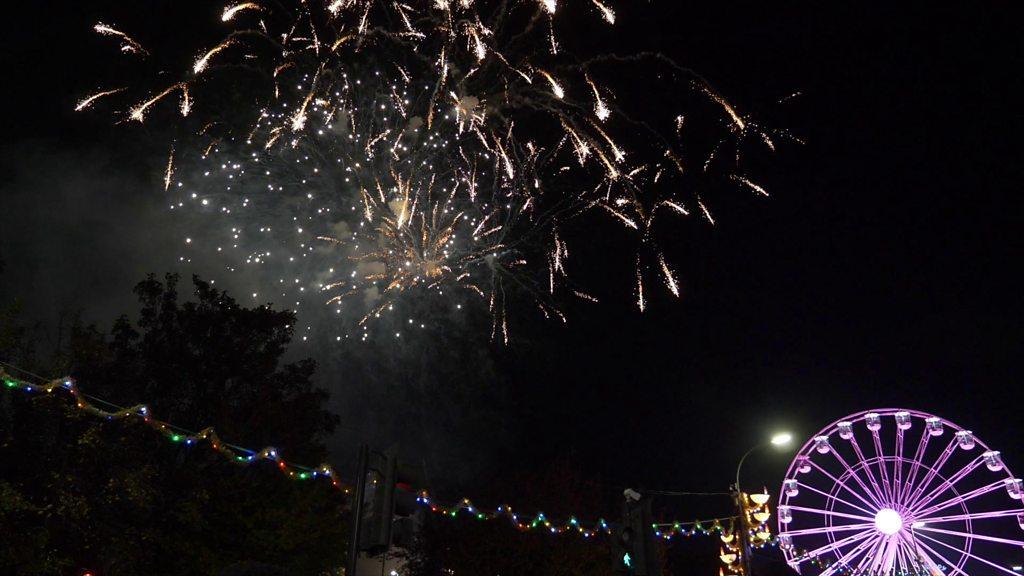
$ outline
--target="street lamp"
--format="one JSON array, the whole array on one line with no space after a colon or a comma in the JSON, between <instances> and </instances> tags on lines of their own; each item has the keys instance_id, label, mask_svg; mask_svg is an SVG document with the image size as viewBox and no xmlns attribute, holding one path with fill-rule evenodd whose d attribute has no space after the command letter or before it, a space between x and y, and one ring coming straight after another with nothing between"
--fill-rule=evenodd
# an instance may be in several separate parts
<instances>
[{"instance_id":1,"label":"street lamp","mask_svg":"<svg viewBox=\"0 0 1024 576\"><path fill-rule=\"evenodd\" d=\"M785 432L775 433L767 442L762 442L752 447L744 453L739 462L737 467L733 493L739 515L740 529L740 544L742 548L743 572L744 576L752 576L750 557L751 553L751 545L748 533L749 529L746 504L740 483L740 476L743 464L748 457L755 452L769 445L781 449L789 445L792 441L792 434ZM766 497L764 503L768 502Z\"/></svg>"},{"instance_id":2,"label":"street lamp","mask_svg":"<svg viewBox=\"0 0 1024 576\"><path fill-rule=\"evenodd\" d=\"M780 449L784 448L792 442L792 434L785 432L775 433L767 442L760 443L750 448L741 458L737 467L736 473L735 488L737 492L741 492L740 485L740 475L742 467L746 459L753 453L769 445L773 446Z\"/></svg>"}]
</instances>

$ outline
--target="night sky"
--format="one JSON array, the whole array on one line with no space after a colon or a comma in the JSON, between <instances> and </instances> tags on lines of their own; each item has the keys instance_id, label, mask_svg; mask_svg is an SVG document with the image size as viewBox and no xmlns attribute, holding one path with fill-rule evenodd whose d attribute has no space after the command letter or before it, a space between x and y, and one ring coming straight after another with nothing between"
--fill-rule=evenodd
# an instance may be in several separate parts
<instances>
[{"instance_id":1,"label":"night sky","mask_svg":"<svg viewBox=\"0 0 1024 576\"><path fill-rule=\"evenodd\" d=\"M1019 431L1024 351L1022 263L1021 138L1022 54L1018 23L994 3L945 7L935 3L757 3L755 8L720 1L702 9L665 1L621 9L616 45L661 51L704 75L738 107L802 139L757 162L759 180L771 197L736 196L717 212L714 228L694 216L679 226L673 248L684 293L679 301L658 294L642 316L632 304L627 277L620 292L596 306L572 307L568 326L524 319L508 350L478 341L448 351L426 342L422 354L449 354L456 363L469 347L490 358L493 368L478 372L468 364L459 376L502 397L502 446L463 436L471 425L438 430L432 453L455 469L434 464L434 476L472 494L475 484L510 467L537 467L566 456L610 484L698 490L726 489L740 454L774 430L789 429L801 439L848 413L879 407L903 406L937 414L960 424L1002 451L1010 468L1024 470L1024 441ZM166 149L148 141L146 127L111 126L108 117L72 113L75 100L97 87L94 71L109 69L109 47L95 38L89 27L114 12L117 2L59 3L33 2L4 35L4 126L0 157L0 255L7 265L0 288L4 297L23 300L27 317L54 326L59 310L77 309L102 325L135 308L131 287L148 272L174 271L179 239L168 230L160 180ZM334 447L337 462L349 461L354 444L365 438L379 445L421 436L417 427L391 432L376 430L348 379L354 373L388 374L345 365L353 359L316 345L294 346L293 356L312 355L322 363L319 377L345 421ZM743 479L775 491L788 459L766 451L751 459ZM579 246L581 255L616 250L613 239L598 235ZM170 12L172 2L156 2L154 7L116 20L125 24ZM721 505L679 502L681 516ZM472 421L473 400L459 409ZM582 273L600 282L602 271Z\"/></svg>"}]
</instances>

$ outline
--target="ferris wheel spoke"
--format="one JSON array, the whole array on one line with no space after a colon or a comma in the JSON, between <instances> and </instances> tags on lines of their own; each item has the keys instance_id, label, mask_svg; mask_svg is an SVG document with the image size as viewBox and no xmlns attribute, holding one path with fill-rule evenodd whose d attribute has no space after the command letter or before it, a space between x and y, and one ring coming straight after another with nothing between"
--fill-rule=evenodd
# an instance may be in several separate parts
<instances>
[{"instance_id":1,"label":"ferris wheel spoke","mask_svg":"<svg viewBox=\"0 0 1024 576\"><path fill-rule=\"evenodd\" d=\"M865 464L862 469L865 474L872 485L873 489L868 487L860 476L835 449L829 450L840 463L851 477L874 503L874 506L880 508L885 506L882 504L883 496L879 487L872 474L870 467ZM866 462L864 459L856 442L856 438L854 437L850 439L857 452L861 462Z\"/></svg>"},{"instance_id":2,"label":"ferris wheel spoke","mask_svg":"<svg viewBox=\"0 0 1024 576\"><path fill-rule=\"evenodd\" d=\"M896 557L898 545L897 540L893 535L885 538L879 548L879 560L878 567L882 569L884 573L891 572L895 566Z\"/></svg>"},{"instance_id":3,"label":"ferris wheel spoke","mask_svg":"<svg viewBox=\"0 0 1024 576\"><path fill-rule=\"evenodd\" d=\"M901 541L897 537L895 542L897 563L901 573L906 574L910 565Z\"/></svg>"},{"instance_id":4,"label":"ferris wheel spoke","mask_svg":"<svg viewBox=\"0 0 1024 576\"><path fill-rule=\"evenodd\" d=\"M885 455L881 443L879 432L878 430L872 430L872 439L877 459L877 463L882 481L883 485L883 493L889 502L893 501L892 487L888 475L884 459Z\"/></svg>"},{"instance_id":5,"label":"ferris wheel spoke","mask_svg":"<svg viewBox=\"0 0 1024 576\"><path fill-rule=\"evenodd\" d=\"M932 555L940 559L944 566L951 571L952 576L970 576L955 564L926 544L917 541L916 548L923 548ZM934 559L923 551L919 549L914 551L915 556L922 556L928 565L929 570L936 570L940 568Z\"/></svg>"},{"instance_id":6,"label":"ferris wheel spoke","mask_svg":"<svg viewBox=\"0 0 1024 576\"><path fill-rule=\"evenodd\" d=\"M857 564L856 569L852 572L855 574L860 574L867 570L867 568L873 561L874 556L870 552L885 536L881 534L877 534L870 542L869 546L864 549L860 560Z\"/></svg>"},{"instance_id":7,"label":"ferris wheel spoke","mask_svg":"<svg viewBox=\"0 0 1024 576\"><path fill-rule=\"evenodd\" d=\"M961 570L958 565L954 563L930 546L924 543L919 543L920 547L926 550L940 560L943 566L947 567L947 569L954 570L963 576L970 576Z\"/></svg>"},{"instance_id":8,"label":"ferris wheel spoke","mask_svg":"<svg viewBox=\"0 0 1024 576\"><path fill-rule=\"evenodd\" d=\"M901 574L907 574L911 566L911 560L903 543L899 537L899 533L893 536L893 545L895 552L896 564L899 568Z\"/></svg>"},{"instance_id":9,"label":"ferris wheel spoke","mask_svg":"<svg viewBox=\"0 0 1024 576\"><path fill-rule=\"evenodd\" d=\"M866 566L866 568L873 574L878 572L881 566L886 542L886 538L883 534L875 546L873 552L869 555L870 559Z\"/></svg>"},{"instance_id":10,"label":"ferris wheel spoke","mask_svg":"<svg viewBox=\"0 0 1024 576\"><path fill-rule=\"evenodd\" d=\"M982 535L942 529L922 526L915 529L965 538L985 541L1016 546L1020 547L1024 545L1024 541L1020 540L1015 540L991 536Z\"/></svg>"},{"instance_id":11,"label":"ferris wheel spoke","mask_svg":"<svg viewBox=\"0 0 1024 576\"><path fill-rule=\"evenodd\" d=\"M926 428L922 433L918 444L910 470L900 495L900 501L905 501L907 493L914 484L918 473L921 467L921 462L928 445L931 435Z\"/></svg>"},{"instance_id":12,"label":"ferris wheel spoke","mask_svg":"<svg viewBox=\"0 0 1024 576\"><path fill-rule=\"evenodd\" d=\"M867 465L867 460L862 451L855 435L850 438L851 445L860 462L865 463L863 469L874 490L867 488L860 479L854 475L852 470L838 454L835 455L843 463L846 468L855 478L865 492L872 495L876 507L880 508L884 507L882 501L883 497L881 489L869 465Z\"/></svg>"},{"instance_id":13,"label":"ferris wheel spoke","mask_svg":"<svg viewBox=\"0 0 1024 576\"><path fill-rule=\"evenodd\" d=\"M904 430L897 425L896 435L897 439L895 453L895 458L893 464L893 501L898 502L900 497L903 467Z\"/></svg>"},{"instance_id":14,"label":"ferris wheel spoke","mask_svg":"<svg viewBox=\"0 0 1024 576\"><path fill-rule=\"evenodd\" d=\"M906 574L906 560L903 555L903 545L902 547L897 539L896 546L896 567L899 568L899 574Z\"/></svg>"},{"instance_id":15,"label":"ferris wheel spoke","mask_svg":"<svg viewBox=\"0 0 1024 576\"><path fill-rule=\"evenodd\" d=\"M799 511L822 515L838 517L851 519L874 523L874 518L863 516L814 508L789 505L789 508L794 511Z\"/></svg>"},{"instance_id":16,"label":"ferris wheel spoke","mask_svg":"<svg viewBox=\"0 0 1024 576\"><path fill-rule=\"evenodd\" d=\"M957 443L954 435L947 446L936 461L934 465L928 467L928 472L924 477L921 482L912 492L910 496L903 504L913 503L920 496L952 455Z\"/></svg>"},{"instance_id":17,"label":"ferris wheel spoke","mask_svg":"<svg viewBox=\"0 0 1024 576\"><path fill-rule=\"evenodd\" d=\"M1019 574L1018 573L964 550L960 550L942 541L924 534L917 534L921 537L957 552L996 569L1004 573L1016 576ZM930 550L932 549L923 543L919 543L923 546ZM942 557L940 553L936 555ZM934 554L936 552L932 550Z\"/></svg>"},{"instance_id":18,"label":"ferris wheel spoke","mask_svg":"<svg viewBox=\"0 0 1024 576\"><path fill-rule=\"evenodd\" d=\"M926 519L929 515L955 505L960 504L1002 488L1004 484L1002 480L1000 480L961 495L957 495L938 504L934 504L923 510L914 511L914 517L922 520Z\"/></svg>"},{"instance_id":19,"label":"ferris wheel spoke","mask_svg":"<svg viewBox=\"0 0 1024 576\"><path fill-rule=\"evenodd\" d=\"M851 494L855 496L869 508L878 508L882 507L878 503L873 501L869 502L868 499L873 499L869 490L863 495L856 491L845 482L843 482L813 461L809 463L816 469L836 484L840 486Z\"/></svg>"},{"instance_id":20,"label":"ferris wheel spoke","mask_svg":"<svg viewBox=\"0 0 1024 576\"><path fill-rule=\"evenodd\" d=\"M881 566L884 568L886 572L891 572L895 570L899 557L899 541L895 534L885 539Z\"/></svg>"},{"instance_id":21,"label":"ferris wheel spoke","mask_svg":"<svg viewBox=\"0 0 1024 576\"><path fill-rule=\"evenodd\" d=\"M1024 510L1018 509L1005 510L954 515L938 517L920 517L916 520L927 524L933 524L969 520L976 520L1001 517L1014 516L1024 513Z\"/></svg>"},{"instance_id":22,"label":"ferris wheel spoke","mask_svg":"<svg viewBox=\"0 0 1024 576\"><path fill-rule=\"evenodd\" d=\"M907 538L905 534L901 533L899 535L901 548L906 559L909 573L915 572L919 573L923 570L928 570L930 574L939 570L937 564L933 558L918 547L915 547ZM955 576L959 573L962 576L969 576L959 571L955 566L951 566L954 571L950 576Z\"/></svg>"},{"instance_id":23,"label":"ferris wheel spoke","mask_svg":"<svg viewBox=\"0 0 1024 576\"><path fill-rule=\"evenodd\" d=\"M824 553L839 549L845 546L868 539L876 534L869 531L864 531L853 535L845 537L839 540L812 550L804 552L795 562L798 564L816 557Z\"/></svg>"},{"instance_id":24,"label":"ferris wheel spoke","mask_svg":"<svg viewBox=\"0 0 1024 576\"><path fill-rule=\"evenodd\" d=\"M925 506L942 494L953 487L982 464L983 459L979 456L963 467L953 475L943 481L933 490L926 496L915 501L907 503L907 507L912 508L919 508Z\"/></svg>"},{"instance_id":25,"label":"ferris wheel spoke","mask_svg":"<svg viewBox=\"0 0 1024 576\"><path fill-rule=\"evenodd\" d=\"M872 528L875 525L872 523L860 523L837 526L828 526L788 531L782 533L791 536L804 536L837 532L842 532L852 530L863 530Z\"/></svg>"},{"instance_id":26,"label":"ferris wheel spoke","mask_svg":"<svg viewBox=\"0 0 1024 576\"><path fill-rule=\"evenodd\" d=\"M912 564L912 555L908 553L908 549L904 538L903 531L895 533L894 538L896 541L899 555L905 564L900 565L905 569Z\"/></svg>"},{"instance_id":27,"label":"ferris wheel spoke","mask_svg":"<svg viewBox=\"0 0 1024 576\"><path fill-rule=\"evenodd\" d=\"M830 576L838 571L850 566L853 561L859 556L864 555L864 559L868 557L867 552L874 546L877 541L881 539L881 535L875 535L875 536L859 544L847 552L839 556L837 560L831 564L826 571L822 572L819 576ZM862 559L861 564L865 561Z\"/></svg>"},{"instance_id":28,"label":"ferris wheel spoke","mask_svg":"<svg viewBox=\"0 0 1024 576\"><path fill-rule=\"evenodd\" d=\"M811 486L801 482L797 482L799 486L826 497L842 503L863 513L870 515L874 515L874 512L854 504L835 495L830 494Z\"/></svg>"}]
</instances>

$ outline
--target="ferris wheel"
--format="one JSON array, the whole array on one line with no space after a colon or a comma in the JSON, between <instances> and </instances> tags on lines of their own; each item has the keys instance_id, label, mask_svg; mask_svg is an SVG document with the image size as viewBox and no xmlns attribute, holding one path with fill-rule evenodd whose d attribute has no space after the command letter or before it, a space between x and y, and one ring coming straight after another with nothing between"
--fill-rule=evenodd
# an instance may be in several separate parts
<instances>
[{"instance_id":1,"label":"ferris wheel","mask_svg":"<svg viewBox=\"0 0 1024 576\"><path fill-rule=\"evenodd\" d=\"M778 542L789 565L801 575L931 575L970 576L1007 574L1018 575L1024 555L1024 506L1022 480L1012 475L999 455L971 432L951 422L926 413L900 409L881 409L853 414L824 428L801 448L789 468L782 485L778 509Z\"/></svg>"}]
</instances>

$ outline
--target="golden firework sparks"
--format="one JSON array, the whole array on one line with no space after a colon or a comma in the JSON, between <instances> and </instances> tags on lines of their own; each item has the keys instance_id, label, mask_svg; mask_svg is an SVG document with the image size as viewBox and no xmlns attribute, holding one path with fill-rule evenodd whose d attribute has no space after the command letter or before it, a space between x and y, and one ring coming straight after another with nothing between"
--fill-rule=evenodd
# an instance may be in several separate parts
<instances>
[{"instance_id":1,"label":"golden firework sparks","mask_svg":"<svg viewBox=\"0 0 1024 576\"><path fill-rule=\"evenodd\" d=\"M665 259L664 254L660 253L658 255L660 267L667 287L674 296L679 297L680 295L678 284L672 271L669 267Z\"/></svg>"},{"instance_id":2,"label":"golden firework sparks","mask_svg":"<svg viewBox=\"0 0 1024 576\"><path fill-rule=\"evenodd\" d=\"M738 130L742 131L746 129L746 121L740 116L732 105L723 97L705 84L701 84L702 91L710 98L721 106L723 110L727 113Z\"/></svg>"},{"instance_id":3,"label":"golden firework sparks","mask_svg":"<svg viewBox=\"0 0 1024 576\"><path fill-rule=\"evenodd\" d=\"M731 175L731 179L735 181L739 182L755 192L761 195L765 196L769 196L768 192L761 186L753 182L747 178L743 176L739 175Z\"/></svg>"},{"instance_id":4,"label":"golden firework sparks","mask_svg":"<svg viewBox=\"0 0 1024 576\"><path fill-rule=\"evenodd\" d=\"M595 6L599 9L602 14L602 17L610 24L614 24L616 17L614 11L609 7L598 0L592 0Z\"/></svg>"},{"instance_id":5,"label":"golden firework sparks","mask_svg":"<svg viewBox=\"0 0 1024 576\"><path fill-rule=\"evenodd\" d=\"M102 91L91 95L84 98L77 103L74 109L76 111L82 111L88 109L97 100L107 96L123 92L128 89L125 87Z\"/></svg>"},{"instance_id":6,"label":"golden firework sparks","mask_svg":"<svg viewBox=\"0 0 1024 576\"><path fill-rule=\"evenodd\" d=\"M494 339L508 342L510 321L505 288L526 289L545 317L566 319L552 301L565 295L597 301L574 286L568 274L568 247L554 225L600 206L638 242L635 286L638 309L646 310L645 271L657 271L668 292L680 296L678 279L650 238L655 219L662 209L684 216L694 201L705 219L715 224L708 207L683 178L683 109L663 111L664 126L631 117L627 99L612 112L613 90L592 80L602 62L582 64L561 53L554 20L561 15L556 0L509 3L523 18L485 16L484 1L440 0L418 3L330 0L315 7L306 0L285 0L287 10L271 12L257 2L232 2L223 7L219 18L232 29L179 75L177 82L129 109L129 118L141 122L158 102L180 89L180 115L222 114L212 123L201 117L201 143L179 141L169 154L163 181L166 192L184 194L174 210L193 202L230 222L228 240L210 248L227 255L241 254L241 265L303 270L278 283L295 287L280 294L299 307L304 291L329 293L323 298L338 309L359 309L364 340L368 322L394 314L414 295L430 294L461 309L463 294L489 302ZM693 85L724 112L722 147L752 137L775 149L773 138L706 84ZM199 87L209 76L221 78L244 69L270 78L266 91L253 90L251 106ZM97 33L119 38L124 52L145 53L135 41L109 25L96 24ZM612 0L590 0L596 9L583 11L612 25L617 19ZM728 178L739 186L767 196L764 188L730 168ZM75 110L86 110L99 98L126 91L122 88L92 94L77 103ZM198 172L189 151L199 150L204 167ZM513 123L523 110L540 121ZM720 175L709 167L718 145L705 162L705 174ZM591 94L589 104L571 97ZM257 21L239 16L261 14Z\"/></svg>"},{"instance_id":7,"label":"golden firework sparks","mask_svg":"<svg viewBox=\"0 0 1024 576\"><path fill-rule=\"evenodd\" d=\"M610 116L610 112L595 83L591 80L589 76L586 76L586 81L593 91L595 100L595 110L594 108L595 115L600 121L605 122Z\"/></svg>"},{"instance_id":8,"label":"golden firework sparks","mask_svg":"<svg viewBox=\"0 0 1024 576\"><path fill-rule=\"evenodd\" d=\"M253 2L243 2L225 8L222 13L221 18L222 22L229 22L239 13L246 10L253 11L263 11L262 7Z\"/></svg>"},{"instance_id":9,"label":"golden firework sparks","mask_svg":"<svg viewBox=\"0 0 1024 576\"><path fill-rule=\"evenodd\" d=\"M169 153L163 181L164 181L164 192L168 191L170 188L174 172L174 148L172 147Z\"/></svg>"},{"instance_id":10,"label":"golden firework sparks","mask_svg":"<svg viewBox=\"0 0 1024 576\"><path fill-rule=\"evenodd\" d=\"M140 123L144 121L147 110L156 103L171 93L177 90L184 90L184 84L174 84L163 91L133 107L129 112L129 118Z\"/></svg>"},{"instance_id":11,"label":"golden firework sparks","mask_svg":"<svg viewBox=\"0 0 1024 576\"><path fill-rule=\"evenodd\" d=\"M216 55L229 47L235 45L236 41L229 38L208 51L198 58L193 65L193 74L198 75L205 71L208 68L210 60Z\"/></svg>"},{"instance_id":12,"label":"golden firework sparks","mask_svg":"<svg viewBox=\"0 0 1024 576\"><path fill-rule=\"evenodd\" d=\"M149 52L144 48L139 43L123 32L109 25L99 22L93 28L96 33L103 35L116 37L121 40L121 51L127 53L139 54L148 56Z\"/></svg>"},{"instance_id":13,"label":"golden firework sparks","mask_svg":"<svg viewBox=\"0 0 1024 576\"><path fill-rule=\"evenodd\" d=\"M551 87L553 94L559 99L563 99L565 95L564 89L560 83L550 74L543 70L537 70L549 83Z\"/></svg>"},{"instance_id":14,"label":"golden firework sparks","mask_svg":"<svg viewBox=\"0 0 1024 576\"><path fill-rule=\"evenodd\" d=\"M192 106L192 102L191 98L187 84L182 84L181 87L182 91L180 107L180 112L183 117L187 117L191 111Z\"/></svg>"}]
</instances>

